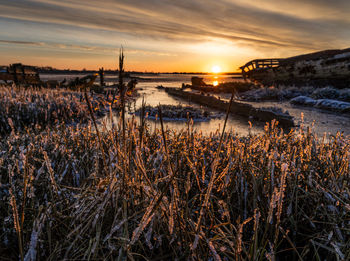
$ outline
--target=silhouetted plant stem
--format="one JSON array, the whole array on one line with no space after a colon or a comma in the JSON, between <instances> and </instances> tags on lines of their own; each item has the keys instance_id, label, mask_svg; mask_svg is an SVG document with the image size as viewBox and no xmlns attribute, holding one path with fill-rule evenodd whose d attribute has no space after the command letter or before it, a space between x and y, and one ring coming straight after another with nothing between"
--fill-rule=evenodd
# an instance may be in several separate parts
<instances>
[{"instance_id":1,"label":"silhouetted plant stem","mask_svg":"<svg viewBox=\"0 0 350 261\"><path fill-rule=\"evenodd\" d=\"M93 111L92 106L88 97L87 91L85 87L85 92L84 92L90 114L91 117L97 134L99 143L100 150L102 155L103 165L106 172L105 174L109 173L108 172L105 156L103 146L101 137L96 121Z\"/></svg>"},{"instance_id":2,"label":"silhouetted plant stem","mask_svg":"<svg viewBox=\"0 0 350 261\"><path fill-rule=\"evenodd\" d=\"M125 121L125 86L123 81L124 73L124 58L123 47L121 47L119 55L119 87L121 106L122 127L123 151L124 151L123 164L123 178L122 176L123 182L123 187L125 186L126 172L126 164L127 162L126 157L127 153L126 138L126 133L125 128L126 130Z\"/></svg>"}]
</instances>

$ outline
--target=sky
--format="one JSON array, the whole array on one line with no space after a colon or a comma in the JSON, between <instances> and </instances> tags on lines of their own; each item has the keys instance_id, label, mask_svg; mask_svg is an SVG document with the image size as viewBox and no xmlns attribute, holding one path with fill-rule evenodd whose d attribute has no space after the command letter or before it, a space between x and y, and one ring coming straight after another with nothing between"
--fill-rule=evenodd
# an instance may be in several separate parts
<instances>
[{"instance_id":1,"label":"sky","mask_svg":"<svg viewBox=\"0 0 350 261\"><path fill-rule=\"evenodd\" d=\"M162 72L190 72L210 71L213 66L218 66L225 72L237 71L238 67L253 59L286 57L326 49L340 49L350 47L350 0L256 0L252 1L234 0L61 0L0 0L0 64L4 65L17 62L39 66L51 66L57 68L84 69L97 69L101 67L113 69L117 69L117 56L122 45L125 51L127 70Z\"/></svg>"}]
</instances>

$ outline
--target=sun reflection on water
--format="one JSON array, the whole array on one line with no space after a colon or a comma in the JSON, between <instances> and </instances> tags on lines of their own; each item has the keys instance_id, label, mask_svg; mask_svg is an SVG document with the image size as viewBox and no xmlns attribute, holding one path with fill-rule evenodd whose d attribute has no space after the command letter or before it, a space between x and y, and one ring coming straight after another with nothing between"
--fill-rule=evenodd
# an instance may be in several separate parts
<instances>
[{"instance_id":1,"label":"sun reflection on water","mask_svg":"<svg viewBox=\"0 0 350 261\"><path fill-rule=\"evenodd\" d=\"M213 81L213 86L218 86L218 81Z\"/></svg>"}]
</instances>

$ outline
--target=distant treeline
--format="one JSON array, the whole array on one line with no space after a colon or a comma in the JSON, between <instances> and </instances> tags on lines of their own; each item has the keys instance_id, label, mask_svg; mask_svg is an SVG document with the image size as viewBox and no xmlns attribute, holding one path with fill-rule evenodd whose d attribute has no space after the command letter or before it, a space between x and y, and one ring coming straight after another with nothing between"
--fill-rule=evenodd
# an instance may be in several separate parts
<instances>
[{"instance_id":1,"label":"distant treeline","mask_svg":"<svg viewBox=\"0 0 350 261\"><path fill-rule=\"evenodd\" d=\"M32 66L37 69L39 73L60 74L94 74L100 72L97 70L90 70L84 69L80 70L64 69L58 69L48 66L42 67ZM131 71L127 71L125 72L129 74L148 75L170 74L178 74L193 75L191 74L200 75L204 75L213 74L215 73L207 72L155 72L147 72ZM106 69L104 69L105 74L118 74L119 72L118 70ZM234 75L241 76L241 72L227 72L223 73L220 73L220 75ZM0 64L0 68L7 68L6 64L2 66Z\"/></svg>"},{"instance_id":2,"label":"distant treeline","mask_svg":"<svg viewBox=\"0 0 350 261\"><path fill-rule=\"evenodd\" d=\"M59 74L94 74L99 72L99 70L90 70L84 69L80 70L66 69L57 69L52 67L44 66L46 67L31 66L34 68L40 73ZM156 75L160 73L148 72L147 72L127 71L125 73L133 74L152 75ZM118 74L119 70L104 69L105 74ZM0 69L7 70L5 69L9 67L6 65L0 65Z\"/></svg>"},{"instance_id":3,"label":"distant treeline","mask_svg":"<svg viewBox=\"0 0 350 261\"><path fill-rule=\"evenodd\" d=\"M52 69L42 68L38 68L36 69L40 72L39 73L60 74L94 74L100 72L97 70L80 70L62 69ZM105 70L103 71L107 74L118 74L119 71L117 70Z\"/></svg>"},{"instance_id":4,"label":"distant treeline","mask_svg":"<svg viewBox=\"0 0 350 261\"><path fill-rule=\"evenodd\" d=\"M82 73L87 74L93 74L98 73L98 70L78 70L62 69L42 68L38 68L39 73L61 74L78 74ZM184 74L189 75L193 74L198 75L203 75L212 74L214 73L204 72L167 72L163 73L155 72L146 72L130 71L125 72L129 74L145 75L149 75L170 74ZM104 70L105 74L117 74L120 72L117 70ZM224 73L219 74L221 75L241 75L241 73L235 72L228 72Z\"/></svg>"}]
</instances>

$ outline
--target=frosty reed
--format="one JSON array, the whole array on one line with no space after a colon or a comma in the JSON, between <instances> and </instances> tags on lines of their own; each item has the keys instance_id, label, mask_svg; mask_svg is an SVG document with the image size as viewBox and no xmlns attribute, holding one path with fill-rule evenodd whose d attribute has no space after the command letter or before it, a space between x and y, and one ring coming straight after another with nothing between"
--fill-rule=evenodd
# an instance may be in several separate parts
<instances>
[{"instance_id":1,"label":"frosty reed","mask_svg":"<svg viewBox=\"0 0 350 261\"><path fill-rule=\"evenodd\" d=\"M112 124L113 128L108 128L102 124L98 136L91 124L71 126L62 123L44 128L39 135L29 131L21 132L14 130L0 142L0 172L1 176L0 199L1 230L0 259L47 260L141 260L187 260L350 260L350 194L349 190L350 166L350 139L339 134L327 137L317 137L309 129L285 133L274 124L266 125L264 134L240 137L232 133L224 133L221 143L219 133L206 136L192 130L191 124L181 132L166 130L150 131L144 119L140 125L131 119L125 122L125 130L120 122Z\"/></svg>"},{"instance_id":2,"label":"frosty reed","mask_svg":"<svg viewBox=\"0 0 350 261\"><path fill-rule=\"evenodd\" d=\"M47 126L53 126L59 123L85 123L89 121L90 117L86 102L81 92L73 91L66 89L53 89L21 88L14 86L0 86L0 135L8 134L12 129L17 130L24 130L28 128L32 130L45 128ZM92 95L92 104L96 114L103 115L108 108L108 104L104 100L102 95Z\"/></svg>"}]
</instances>

